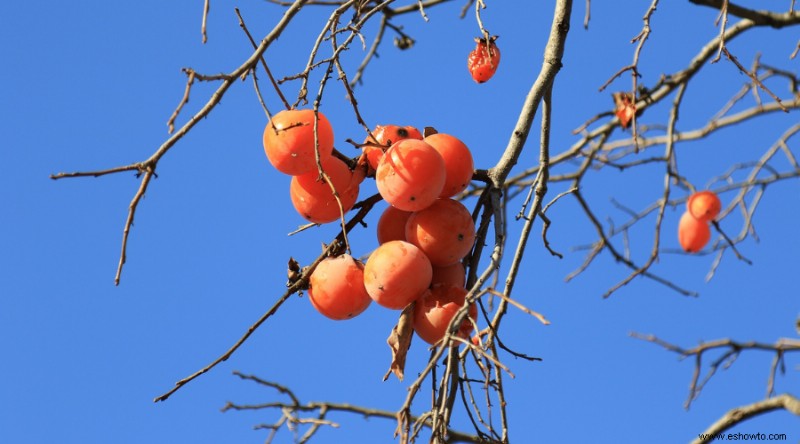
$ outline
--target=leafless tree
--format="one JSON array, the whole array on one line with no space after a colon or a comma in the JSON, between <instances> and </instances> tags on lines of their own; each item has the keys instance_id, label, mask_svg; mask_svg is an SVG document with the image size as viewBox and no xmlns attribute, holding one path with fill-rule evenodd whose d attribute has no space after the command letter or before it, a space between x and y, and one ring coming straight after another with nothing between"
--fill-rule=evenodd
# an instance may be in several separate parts
<instances>
[{"instance_id":1,"label":"leafless tree","mask_svg":"<svg viewBox=\"0 0 800 444\"><path fill-rule=\"evenodd\" d=\"M452 321L447 336L432 350L426 367L416 370L405 400L392 412L347 404L301 402L289 387L237 372L239 377L273 389L289 400L252 405L229 403L223 410L261 409L281 411L278 421L260 426L270 431L270 438L283 427L305 430L297 441L306 442L322 427L337 427L326 415L335 411L396 420L395 434L403 443L417 441L425 430L431 442L508 442L504 378L513 374L503 361L511 356L533 361L537 358L506 346L501 338L507 310L518 309L547 324L545 317L515 299L513 292L524 253L530 248L534 226L541 226L542 248L559 257L548 241L549 210L563 199L574 199L595 231L597 240L583 247L587 253L583 265L567 277L568 281L583 272L602 254L611 256L625 272L602 296L609 297L639 276L657 282L686 297L696 294L655 271L653 266L666 253L686 254L662 248L662 229L667 209L685 203L687 195L699 188L681 174L680 149L684 143L706 138L725 128L747 124L777 113L796 113L800 105L797 74L788 68L766 64L758 56L746 67L728 46L731 41L747 38L753 30L767 27L781 30L800 25L800 14L791 0L773 10L754 10L727 0L688 0L693 5L718 11L717 34L693 52L682 70L664 72L654 84L643 83L639 70L659 1L642 6L642 31L632 38L631 62L597 83L602 91L629 75L630 86L612 94L614 101L574 131L575 142L569 147L551 146L551 108L560 98L553 92L568 42L575 6L571 0L556 0L550 29L539 67L505 147L494 163L475 170L472 186L459 197L473 201L478 240L466 260L469 293L465 304ZM271 1L264 7L283 8L283 16L257 41L237 9L238 22L254 50L234 71L209 76L187 68L185 93L168 122L170 135L146 160L103 170L53 174L52 179L94 177L133 171L140 177L140 185L130 202L115 281L120 284L134 217L162 158L215 109L230 88L249 78L268 118L272 115L265 102L266 89L272 90L285 109L309 106L316 112L330 84L339 81L352 105L354 117L369 135L372 127L362 118L357 99L358 83L371 81L368 68L392 35L394 46L408 50L416 41L396 23L408 17L427 21L427 12L456 2L445 0L309 0ZM752 157L752 162L731 164L708 186L712 191L732 197L712 225L719 237L700 254L714 255L710 278L726 254L747 262L736 246L755 234L753 216L770 185L800 177L796 156L800 124L794 124L775 136L773 145ZM781 340L772 345L723 339L687 349L651 336L637 335L684 357L694 357L696 366L687 405L698 396L706 380L746 349L774 352L765 400L726 416L708 430L719 431L755 415L781 407L800 416L797 400L788 394L775 396L774 381L785 355L800 350L797 341ZM623 222L611 223L585 193L584 178L597 171L631 169L657 166L663 176L663 189L645 209L631 209L615 200L615 207L627 216ZM304 266L291 262L289 286L274 303L227 351L198 371L182 379L154 401L165 401L175 392L229 358L264 323L278 314L283 302L307 288L310 275L323 259L347 250L347 235L357 228L381 197L377 195L364 198L342 221L342 230L317 259ZM730 89L730 100L701 127L679 131L677 124L690 85L701 70L716 62L728 63L748 80ZM308 52L308 62L292 75L277 80L269 69L269 49L290 23L310 8L323 8L329 12ZM392 371L402 379L404 357L410 333L406 309L391 335ZM490 0L470 0L452 9L463 17L474 12L477 34L490 37L481 15L492 12ZM455 334L473 303L477 303L485 326L472 343ZM636 259L627 240L630 229L649 224L653 242L644 260ZM198 81L217 85L200 110L187 118L180 115ZM512 200L519 209L513 216L522 221L517 245L507 245L509 209ZM363 43L365 57L357 67L348 67L339 59L343 51ZM450 427L457 403L462 404L473 430L461 432ZM432 384L430 410L412 413L412 402L419 397L427 380ZM702 356L712 350L722 350L702 380ZM659 106L669 111L665 122L648 120L648 110ZM201 30L203 42L207 39L208 0L204 0ZM535 163L518 166L524 150L538 152ZM589 29L591 0L584 2L583 24ZM741 215L741 226L735 231L731 223L721 224L735 214ZM365 24L377 22L377 29L371 36L364 33ZM510 258L509 269L501 274L500 260ZM312 86L312 73L321 74L319 84ZM297 91L293 98L284 94L287 90ZM537 129L533 124L537 114L541 123ZM799 44L787 61L797 56ZM544 14L544 4L535 7Z\"/></svg>"}]
</instances>

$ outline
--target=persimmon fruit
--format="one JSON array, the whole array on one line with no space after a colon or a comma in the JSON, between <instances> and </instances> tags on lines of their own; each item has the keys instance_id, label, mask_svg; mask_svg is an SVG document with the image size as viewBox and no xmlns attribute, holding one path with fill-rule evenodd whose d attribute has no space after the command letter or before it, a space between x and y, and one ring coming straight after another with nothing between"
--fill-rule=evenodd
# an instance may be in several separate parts
<instances>
[{"instance_id":1,"label":"persimmon fruit","mask_svg":"<svg viewBox=\"0 0 800 444\"><path fill-rule=\"evenodd\" d=\"M636 114L636 104L635 99L631 93L627 92L617 92L612 94L612 97L615 103L615 110L614 112L618 119L623 129L627 129Z\"/></svg>"},{"instance_id":2,"label":"persimmon fruit","mask_svg":"<svg viewBox=\"0 0 800 444\"><path fill-rule=\"evenodd\" d=\"M364 265L346 253L336 257L329 257L320 262L310 277L309 299L313 307L324 316L334 320L343 320L353 318L367 309L372 301L364 285Z\"/></svg>"},{"instance_id":3,"label":"persimmon fruit","mask_svg":"<svg viewBox=\"0 0 800 444\"><path fill-rule=\"evenodd\" d=\"M433 265L440 266L446 266L451 265L459 261L469 253L475 241L475 227L470 213L464 205L457 201L450 199L438 199L428 207L412 214L406 224L406 237L407 241L419 247L428 257Z\"/></svg>"},{"instance_id":4,"label":"persimmon fruit","mask_svg":"<svg viewBox=\"0 0 800 444\"><path fill-rule=\"evenodd\" d=\"M405 227L408 219L412 213L398 209L390 205L384 211L378 221L376 231L379 244L382 244L392 240L406 240L405 235Z\"/></svg>"},{"instance_id":5,"label":"persimmon fruit","mask_svg":"<svg viewBox=\"0 0 800 444\"><path fill-rule=\"evenodd\" d=\"M419 130L412 126L384 125L377 125L372 132L373 137L368 136L364 143L363 152L367 157L368 163L373 170L377 168L380 159L391 145L401 140L408 139L416 139L421 140L423 137Z\"/></svg>"},{"instance_id":6,"label":"persimmon fruit","mask_svg":"<svg viewBox=\"0 0 800 444\"><path fill-rule=\"evenodd\" d=\"M412 325L418 336L429 344L435 344L445 336L448 326L458 311L464 304L467 290L462 287L443 285L436 285L422 296L415 304ZM474 303L468 308L468 315L472 320L464 318L457 332L457 336L467 340L473 330L473 323L477 318L477 309ZM457 341L452 345L460 345Z\"/></svg>"},{"instance_id":7,"label":"persimmon fruit","mask_svg":"<svg viewBox=\"0 0 800 444\"><path fill-rule=\"evenodd\" d=\"M379 193L388 203L397 208L406 211L417 211L425 208L434 202L439 196L444 186L446 178L446 171L444 161L438 151L422 140L406 139L396 143L389 148L379 162L376 172L376 182Z\"/></svg>"},{"instance_id":8,"label":"persimmon fruit","mask_svg":"<svg viewBox=\"0 0 800 444\"><path fill-rule=\"evenodd\" d=\"M322 163L322 169L330 179L342 205L341 210L331 187L327 181L320 176L316 168L304 174L292 177L290 188L290 196L293 205L300 215L311 222L321 224L331 222L340 218L341 212L349 211L357 200L359 189L359 182L343 161L336 157L330 157Z\"/></svg>"},{"instance_id":9,"label":"persimmon fruit","mask_svg":"<svg viewBox=\"0 0 800 444\"><path fill-rule=\"evenodd\" d=\"M709 222L696 219L691 213L687 211L682 216L679 222L678 235L680 245L686 252L695 253L701 250L708 242L711 236Z\"/></svg>"},{"instance_id":10,"label":"persimmon fruit","mask_svg":"<svg viewBox=\"0 0 800 444\"><path fill-rule=\"evenodd\" d=\"M314 111L309 109L302 110L285 110L275 114L266 126L263 135L263 145L269 161L276 169L286 174L296 176L316 169L315 142L315 118ZM317 134L320 160L323 161L331 156L334 138L332 126L324 114L318 111Z\"/></svg>"},{"instance_id":11,"label":"persimmon fruit","mask_svg":"<svg viewBox=\"0 0 800 444\"><path fill-rule=\"evenodd\" d=\"M468 69L474 81L478 83L483 83L489 80L495 73L500 62L500 52L495 42L497 37L493 36L488 39L480 38L475 38L476 46L469 54L467 64Z\"/></svg>"},{"instance_id":12,"label":"persimmon fruit","mask_svg":"<svg viewBox=\"0 0 800 444\"><path fill-rule=\"evenodd\" d=\"M364 273L364 284L368 294L377 304L390 309L402 309L420 297L430 285L432 274L432 267L430 261L419 248L405 241L395 240L380 245L370 256L365 266Z\"/></svg>"},{"instance_id":13,"label":"persimmon fruit","mask_svg":"<svg viewBox=\"0 0 800 444\"><path fill-rule=\"evenodd\" d=\"M431 286L434 286L440 284L455 286L464 287L466 278L466 273L464 265L460 262L455 263L447 266L433 266L433 270Z\"/></svg>"},{"instance_id":14,"label":"persimmon fruit","mask_svg":"<svg viewBox=\"0 0 800 444\"><path fill-rule=\"evenodd\" d=\"M687 210L695 218L702 221L711 221L715 219L721 210L721 203L719 197L713 192L708 190L697 192L692 194L687 201Z\"/></svg>"},{"instance_id":15,"label":"persimmon fruit","mask_svg":"<svg viewBox=\"0 0 800 444\"><path fill-rule=\"evenodd\" d=\"M463 142L454 136L442 133L438 133L427 136L423 140L437 150L444 160L446 172L446 179L440 197L451 197L466 189L472 178L474 167L473 158L469 149Z\"/></svg>"}]
</instances>

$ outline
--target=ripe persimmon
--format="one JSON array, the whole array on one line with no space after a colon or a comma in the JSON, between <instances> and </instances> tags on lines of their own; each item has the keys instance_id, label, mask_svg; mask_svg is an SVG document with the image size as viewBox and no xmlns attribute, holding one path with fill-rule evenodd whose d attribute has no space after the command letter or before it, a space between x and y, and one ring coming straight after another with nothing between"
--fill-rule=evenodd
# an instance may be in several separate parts
<instances>
[{"instance_id":1,"label":"ripe persimmon","mask_svg":"<svg viewBox=\"0 0 800 444\"><path fill-rule=\"evenodd\" d=\"M432 147L422 140L406 139L396 143L389 148L379 162L376 172L376 181L378 190L381 195L388 203L397 208L406 211L417 211L425 208L434 202L438 197L443 189L446 178L445 165L441 155Z\"/></svg>"},{"instance_id":2,"label":"ripe persimmon","mask_svg":"<svg viewBox=\"0 0 800 444\"><path fill-rule=\"evenodd\" d=\"M406 237L407 241L419 247L428 257L433 265L440 266L446 266L451 265L459 261L469 253L475 241L475 227L470 213L464 205L457 201L450 199L443 198L437 200L428 207L412 214L406 224Z\"/></svg>"},{"instance_id":3,"label":"ripe persimmon","mask_svg":"<svg viewBox=\"0 0 800 444\"><path fill-rule=\"evenodd\" d=\"M423 137L419 130L412 126L384 125L376 125L375 129L371 132L374 137L367 137L364 143L363 151L367 158L370 166L373 170L376 169L380 159L388 148L393 144L401 140L408 139L416 139L421 140Z\"/></svg>"},{"instance_id":4,"label":"ripe persimmon","mask_svg":"<svg viewBox=\"0 0 800 444\"><path fill-rule=\"evenodd\" d=\"M455 262L457 263L447 266L433 266L433 270L431 286L434 286L438 284L451 285L453 286L464 287L466 278L466 273L464 265L460 262Z\"/></svg>"},{"instance_id":5,"label":"ripe persimmon","mask_svg":"<svg viewBox=\"0 0 800 444\"><path fill-rule=\"evenodd\" d=\"M263 135L263 143L266 154L271 164L278 170L286 174L295 176L316 170L315 143L315 118L313 110L306 109L304 110L285 110L275 114L266 126ZM334 139L333 130L329 121L322 113L318 112L317 132L320 160L323 161L331 156Z\"/></svg>"},{"instance_id":6,"label":"ripe persimmon","mask_svg":"<svg viewBox=\"0 0 800 444\"><path fill-rule=\"evenodd\" d=\"M337 257L329 257L320 262L310 277L309 298L314 308L326 317L335 320L349 319L363 312L371 304L372 300L369 296L364 285L364 265L346 253Z\"/></svg>"},{"instance_id":7,"label":"ripe persimmon","mask_svg":"<svg viewBox=\"0 0 800 444\"><path fill-rule=\"evenodd\" d=\"M721 209L721 203L719 197L713 192L708 190L697 192L692 194L687 201L687 210L695 218L702 221L712 221L717 217Z\"/></svg>"},{"instance_id":8,"label":"ripe persimmon","mask_svg":"<svg viewBox=\"0 0 800 444\"><path fill-rule=\"evenodd\" d=\"M467 290L462 287L443 285L436 285L415 303L412 325L418 336L429 344L435 344L445 336L448 326L457 312L464 304ZM468 310L468 315L472 320L465 318L462 322L457 332L457 336L467 340L473 330L473 323L477 318L477 308L473 303ZM457 346L459 342L452 342Z\"/></svg>"},{"instance_id":9,"label":"ripe persimmon","mask_svg":"<svg viewBox=\"0 0 800 444\"><path fill-rule=\"evenodd\" d=\"M444 133L438 133L426 136L423 140L435 148L443 158L446 170L446 179L440 197L451 197L466 189L472 178L474 167L473 159L470 150L462 141L455 137Z\"/></svg>"},{"instance_id":10,"label":"ripe persimmon","mask_svg":"<svg viewBox=\"0 0 800 444\"><path fill-rule=\"evenodd\" d=\"M299 214L309 221L320 224L331 222L340 218L341 213L339 205L328 182L319 176L317 168L304 174L292 177L290 188L290 195L292 203ZM341 202L343 212L349 211L357 200L359 188L359 181L353 178L353 174L342 160L336 157L329 157L322 164L323 171L329 176Z\"/></svg>"},{"instance_id":11,"label":"ripe persimmon","mask_svg":"<svg viewBox=\"0 0 800 444\"><path fill-rule=\"evenodd\" d=\"M429 286L431 281L432 269L430 261L419 248L405 241L395 240L384 243L374 250L367 261L364 271L364 282L367 292L374 301L380 305L392 309L402 309L420 297Z\"/></svg>"},{"instance_id":12,"label":"ripe persimmon","mask_svg":"<svg viewBox=\"0 0 800 444\"><path fill-rule=\"evenodd\" d=\"M392 240L406 240L405 235L405 227L408 219L412 213L398 209L390 205L384 211L378 221L376 231L379 244L382 244Z\"/></svg>"},{"instance_id":13,"label":"ripe persimmon","mask_svg":"<svg viewBox=\"0 0 800 444\"><path fill-rule=\"evenodd\" d=\"M687 211L682 216L679 222L678 234L679 242L684 250L688 252L693 253L700 251L706 245L710 239L710 230L709 223L705 221L696 219L691 213Z\"/></svg>"}]
</instances>

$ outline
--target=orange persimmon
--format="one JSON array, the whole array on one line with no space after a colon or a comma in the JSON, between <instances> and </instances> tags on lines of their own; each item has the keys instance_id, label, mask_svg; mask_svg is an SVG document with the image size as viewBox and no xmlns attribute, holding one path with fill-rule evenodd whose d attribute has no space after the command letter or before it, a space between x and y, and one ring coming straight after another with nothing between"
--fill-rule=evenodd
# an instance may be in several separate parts
<instances>
[{"instance_id":1,"label":"orange persimmon","mask_svg":"<svg viewBox=\"0 0 800 444\"><path fill-rule=\"evenodd\" d=\"M269 161L276 169L286 174L295 176L316 170L315 141L315 117L313 109L287 110L275 114L266 126L263 135L263 145ZM323 161L331 156L334 142L333 130L329 121L322 113L318 112L316 143L318 141L320 161Z\"/></svg>"},{"instance_id":2,"label":"orange persimmon","mask_svg":"<svg viewBox=\"0 0 800 444\"><path fill-rule=\"evenodd\" d=\"M708 242L711 234L708 222L696 219L692 214L687 211L682 216L679 223L678 234L679 242L684 250L691 253L695 253L701 250Z\"/></svg>"},{"instance_id":3,"label":"orange persimmon","mask_svg":"<svg viewBox=\"0 0 800 444\"><path fill-rule=\"evenodd\" d=\"M380 245L370 256L366 264L364 272L364 282L366 290L372 299L381 306L392 309L402 309L420 297L430 285L432 274L432 266L426 255L417 247L405 241L393 240Z\"/></svg>"},{"instance_id":4,"label":"orange persimmon","mask_svg":"<svg viewBox=\"0 0 800 444\"><path fill-rule=\"evenodd\" d=\"M695 218L702 221L711 221L715 219L721 210L721 202L717 195L713 192L708 190L697 192L692 194L687 201L687 210Z\"/></svg>"},{"instance_id":5,"label":"orange persimmon","mask_svg":"<svg viewBox=\"0 0 800 444\"><path fill-rule=\"evenodd\" d=\"M372 301L365 288L363 274L365 266L346 253L337 257L329 257L320 262L310 277L309 299L313 307L323 315L334 320L343 320L353 318L368 308Z\"/></svg>"},{"instance_id":6,"label":"orange persimmon","mask_svg":"<svg viewBox=\"0 0 800 444\"><path fill-rule=\"evenodd\" d=\"M389 148L379 162L376 172L376 182L379 193L389 204L403 211L419 211L429 206L438 198L444 186L446 175L445 165L441 155L430 145L422 140L406 139L396 143Z\"/></svg>"}]
</instances>

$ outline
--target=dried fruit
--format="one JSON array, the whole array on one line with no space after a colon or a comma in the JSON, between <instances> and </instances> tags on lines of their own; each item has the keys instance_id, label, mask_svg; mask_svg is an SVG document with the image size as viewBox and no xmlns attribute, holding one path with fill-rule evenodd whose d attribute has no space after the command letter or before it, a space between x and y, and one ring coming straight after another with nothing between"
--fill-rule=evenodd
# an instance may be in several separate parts
<instances>
[{"instance_id":1,"label":"dried fruit","mask_svg":"<svg viewBox=\"0 0 800 444\"><path fill-rule=\"evenodd\" d=\"M467 66L473 79L478 83L483 83L489 80L495 73L498 67L500 60L500 52L495 42L498 36L491 36L488 40L483 38L475 38L477 44L475 48L469 53Z\"/></svg>"}]
</instances>

